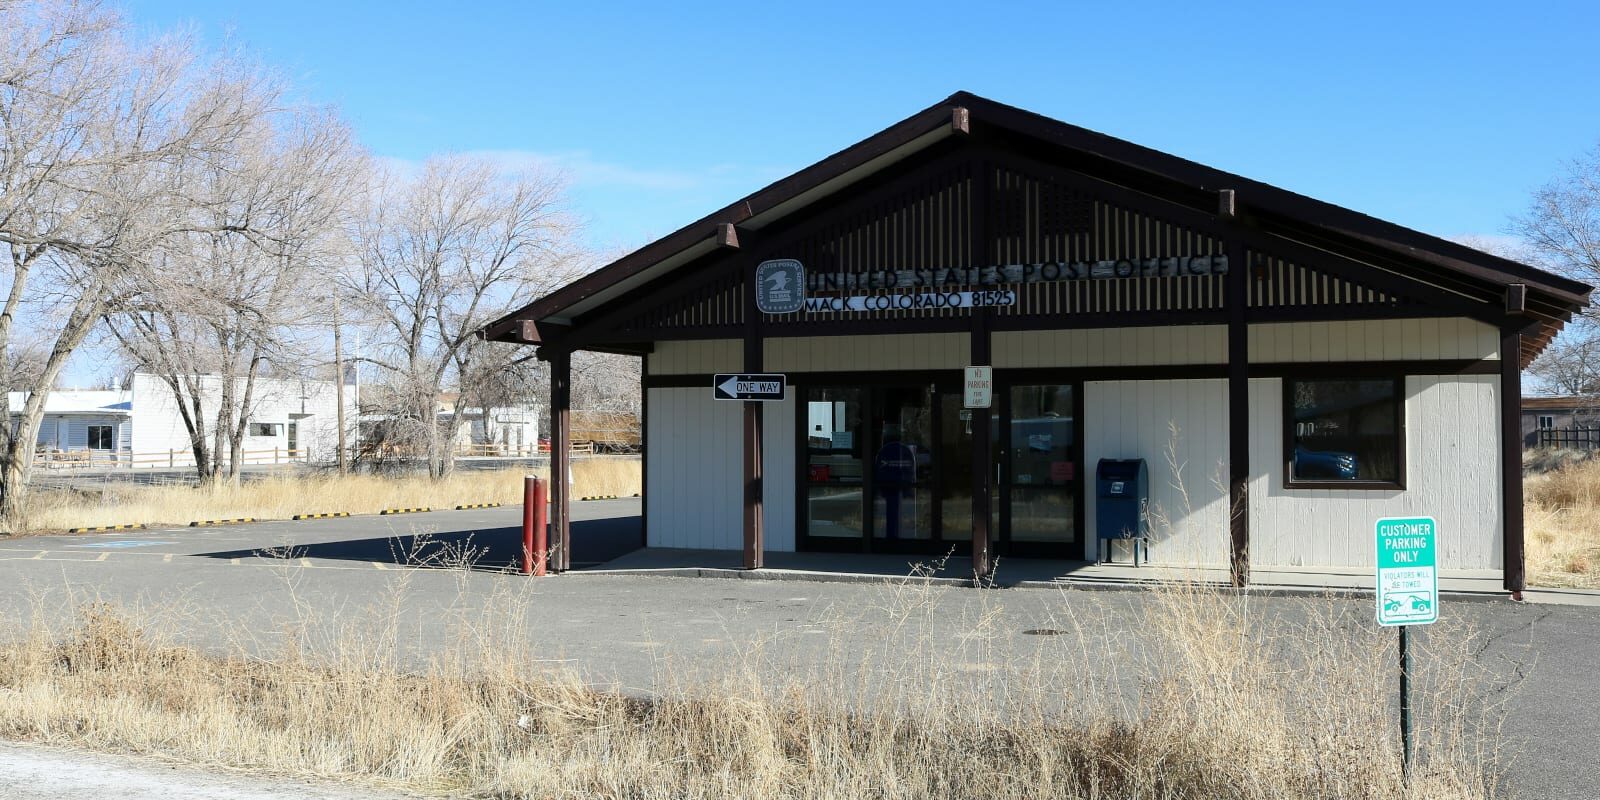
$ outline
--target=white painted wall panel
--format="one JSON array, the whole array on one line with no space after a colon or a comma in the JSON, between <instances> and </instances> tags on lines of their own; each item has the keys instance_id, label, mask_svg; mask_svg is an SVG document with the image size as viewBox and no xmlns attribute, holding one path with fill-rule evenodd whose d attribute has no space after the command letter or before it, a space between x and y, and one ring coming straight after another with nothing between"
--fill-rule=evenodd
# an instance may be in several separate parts
<instances>
[{"instance_id":1,"label":"white painted wall panel","mask_svg":"<svg viewBox=\"0 0 1600 800\"><path fill-rule=\"evenodd\" d=\"M742 549L742 454L741 403L711 401L708 388L650 388L650 415L646 433L649 455L647 482L649 494L647 527L649 547L713 549Z\"/></svg>"},{"instance_id":2,"label":"white painted wall panel","mask_svg":"<svg viewBox=\"0 0 1600 800\"><path fill-rule=\"evenodd\" d=\"M1493 326L1466 318L1405 319L1253 324L1248 331L1249 359L1258 363L1395 360L1480 359L1498 358L1499 334Z\"/></svg>"},{"instance_id":3,"label":"white painted wall panel","mask_svg":"<svg viewBox=\"0 0 1600 800\"><path fill-rule=\"evenodd\" d=\"M1100 458L1144 458L1149 471L1152 525L1150 556L1155 562L1178 566L1225 565L1229 558L1228 504L1225 477L1227 454L1227 396L1225 379L1085 382L1085 419L1082 426L1088 483L1086 544L1088 557L1096 558L1095 517L1097 506L1092 472ZM1118 549L1117 559L1126 560L1127 554Z\"/></svg>"},{"instance_id":4,"label":"white painted wall panel","mask_svg":"<svg viewBox=\"0 0 1600 800\"><path fill-rule=\"evenodd\" d=\"M1177 326L1116 329L1084 329L1029 331L998 331L993 334L994 367L1001 368L1208 364L1226 363L1226 326L1208 326Z\"/></svg>"},{"instance_id":5,"label":"white painted wall panel","mask_svg":"<svg viewBox=\"0 0 1600 800\"><path fill-rule=\"evenodd\" d=\"M773 552L789 552L795 549L796 426L795 415L798 404L796 391L792 386L785 401L765 403L763 415L763 485L764 530L767 550Z\"/></svg>"},{"instance_id":6,"label":"white painted wall panel","mask_svg":"<svg viewBox=\"0 0 1600 800\"><path fill-rule=\"evenodd\" d=\"M1256 378L1249 383L1252 425L1250 437L1251 476L1249 485L1251 560L1254 566L1292 565L1370 567L1375 557L1372 533L1373 521L1384 516L1432 515L1439 522L1440 567L1448 569L1499 569L1502 565L1501 485L1498 469L1497 376L1413 376L1406 378L1406 490L1290 490L1284 488L1282 380Z\"/></svg>"}]
</instances>

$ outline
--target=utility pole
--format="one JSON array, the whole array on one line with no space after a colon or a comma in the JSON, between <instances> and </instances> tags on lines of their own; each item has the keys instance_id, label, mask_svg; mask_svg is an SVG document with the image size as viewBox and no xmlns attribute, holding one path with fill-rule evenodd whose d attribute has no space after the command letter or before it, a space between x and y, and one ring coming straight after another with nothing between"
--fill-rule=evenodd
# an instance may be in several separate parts
<instances>
[{"instance_id":1,"label":"utility pole","mask_svg":"<svg viewBox=\"0 0 1600 800\"><path fill-rule=\"evenodd\" d=\"M344 378L341 342L341 328L340 299L337 289L332 293L334 356L336 375L337 462L340 474L348 473L348 452L346 442L346 428L344 390Z\"/></svg>"}]
</instances>

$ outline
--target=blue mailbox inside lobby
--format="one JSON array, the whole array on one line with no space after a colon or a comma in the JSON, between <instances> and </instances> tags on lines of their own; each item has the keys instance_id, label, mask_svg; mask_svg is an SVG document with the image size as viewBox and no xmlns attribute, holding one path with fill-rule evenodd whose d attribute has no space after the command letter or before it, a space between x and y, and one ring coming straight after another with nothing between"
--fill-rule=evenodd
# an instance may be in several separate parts
<instances>
[{"instance_id":1,"label":"blue mailbox inside lobby","mask_svg":"<svg viewBox=\"0 0 1600 800\"><path fill-rule=\"evenodd\" d=\"M1110 562L1111 542L1117 540L1130 540L1133 548L1133 565L1138 566L1141 543L1148 563L1148 512L1149 494L1147 465L1143 459L1101 459L1097 465L1096 475L1097 493L1096 526L1099 543L1099 561Z\"/></svg>"}]
</instances>

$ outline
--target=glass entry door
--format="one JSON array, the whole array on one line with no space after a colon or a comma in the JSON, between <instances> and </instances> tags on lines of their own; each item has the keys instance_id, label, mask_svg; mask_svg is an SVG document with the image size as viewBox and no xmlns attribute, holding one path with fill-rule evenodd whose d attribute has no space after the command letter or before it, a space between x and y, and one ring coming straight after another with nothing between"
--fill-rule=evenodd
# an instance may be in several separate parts
<instances>
[{"instance_id":1,"label":"glass entry door","mask_svg":"<svg viewBox=\"0 0 1600 800\"><path fill-rule=\"evenodd\" d=\"M803 421L804 469L802 547L809 549L896 552L943 552L946 541L969 541L971 504L971 426L960 406L960 396L932 383L861 387L805 386L805 408Z\"/></svg>"},{"instance_id":2,"label":"glass entry door","mask_svg":"<svg viewBox=\"0 0 1600 800\"><path fill-rule=\"evenodd\" d=\"M1008 554L1078 558L1082 556L1079 500L1080 475L1076 393L1074 384L1010 385L1003 417L1009 433L1000 453L1001 478L995 503L1005 509L1001 531L1002 551Z\"/></svg>"}]
</instances>

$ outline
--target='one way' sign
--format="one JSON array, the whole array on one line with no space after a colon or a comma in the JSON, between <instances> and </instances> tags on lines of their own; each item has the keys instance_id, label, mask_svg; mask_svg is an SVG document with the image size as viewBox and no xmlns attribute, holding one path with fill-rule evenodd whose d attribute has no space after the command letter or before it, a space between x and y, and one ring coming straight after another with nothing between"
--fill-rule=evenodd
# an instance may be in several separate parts
<instances>
[{"instance_id":1,"label":"'one way' sign","mask_svg":"<svg viewBox=\"0 0 1600 800\"><path fill-rule=\"evenodd\" d=\"M784 399L786 384L786 374L717 374L714 378L713 387L715 400L730 400L779 401Z\"/></svg>"}]
</instances>

